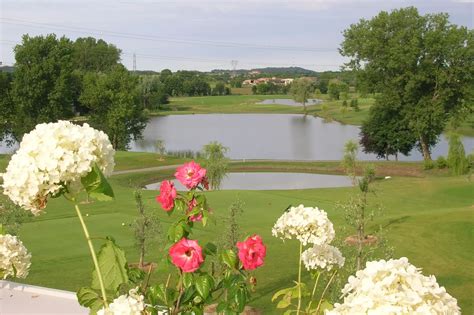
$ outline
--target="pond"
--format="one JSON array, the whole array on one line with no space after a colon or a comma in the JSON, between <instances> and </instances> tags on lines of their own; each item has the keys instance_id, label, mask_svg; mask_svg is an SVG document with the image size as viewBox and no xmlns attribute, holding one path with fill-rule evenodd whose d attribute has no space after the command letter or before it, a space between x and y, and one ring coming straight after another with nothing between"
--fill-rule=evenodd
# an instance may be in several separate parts
<instances>
[{"instance_id":1,"label":"pond","mask_svg":"<svg viewBox=\"0 0 474 315\"><path fill-rule=\"evenodd\" d=\"M359 130L357 126L341 124L337 122L326 122L318 117L287 114L201 114L197 115L174 115L151 118L144 132L144 138L131 144L131 151L141 151L156 152L156 139L163 139L165 147L168 152L199 152L203 146L211 141L217 141L230 148L228 156L233 159L269 159L292 160L341 160L343 153L343 146L347 141L352 139L358 141ZM433 159L440 155L447 155L448 149L447 140L443 135L438 144L433 150ZM471 152L474 148L474 137L464 137L463 141L466 152ZM408 157L402 155L399 160L421 160L423 156L415 149ZM372 154L365 154L361 152L358 157L365 160L375 160L376 156Z\"/></svg>"},{"instance_id":2,"label":"pond","mask_svg":"<svg viewBox=\"0 0 474 315\"><path fill-rule=\"evenodd\" d=\"M276 190L299 189L321 188L342 187L346 187L351 186L351 181L347 176L335 175L310 174L306 173L281 173L277 172L273 173L263 172L250 172L246 173L228 173L224 179L221 186L221 190ZM155 183L144 186L149 190L159 190L160 183ZM177 190L182 191L187 190L179 181L173 180Z\"/></svg>"},{"instance_id":3,"label":"pond","mask_svg":"<svg viewBox=\"0 0 474 315\"><path fill-rule=\"evenodd\" d=\"M266 99L261 102L257 103L258 104L264 104L268 105L273 104L293 106L301 106L304 104L297 102L296 102L292 99ZM322 100L318 99L308 99L307 103L305 104L308 106L313 105L317 105L322 103Z\"/></svg>"}]
</instances>

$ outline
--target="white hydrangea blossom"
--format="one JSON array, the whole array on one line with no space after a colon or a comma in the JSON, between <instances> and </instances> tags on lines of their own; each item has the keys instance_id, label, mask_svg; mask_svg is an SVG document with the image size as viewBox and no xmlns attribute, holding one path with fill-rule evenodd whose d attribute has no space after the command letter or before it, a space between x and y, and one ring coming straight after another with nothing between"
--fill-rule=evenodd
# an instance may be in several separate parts
<instances>
[{"instance_id":1,"label":"white hydrangea blossom","mask_svg":"<svg viewBox=\"0 0 474 315\"><path fill-rule=\"evenodd\" d=\"M321 245L316 245L306 250L302 254L302 260L305 266L308 270L323 269L329 271L335 268L339 268L344 265L345 259L342 255L339 249L333 246L326 244Z\"/></svg>"},{"instance_id":2,"label":"white hydrangea blossom","mask_svg":"<svg viewBox=\"0 0 474 315\"><path fill-rule=\"evenodd\" d=\"M12 156L9 164L3 176L3 185L4 193L16 204L38 215L46 205L48 196L58 193L65 183L78 184L80 178L90 172L95 162L106 177L112 173L114 165L114 150L106 134L91 127L87 124L80 126L67 121L58 121L57 123L38 124L34 130L24 136L17 152Z\"/></svg>"},{"instance_id":3,"label":"white hydrangea blossom","mask_svg":"<svg viewBox=\"0 0 474 315\"><path fill-rule=\"evenodd\" d=\"M28 274L30 265L31 257L27 250L21 241L15 236L7 234L3 235L0 235L0 278L6 279L7 277L26 278Z\"/></svg>"},{"instance_id":4,"label":"white hydrangea blossom","mask_svg":"<svg viewBox=\"0 0 474 315\"><path fill-rule=\"evenodd\" d=\"M128 295L122 295L117 298L111 303L107 309L103 308L97 312L97 315L141 315L145 308L144 300L144 296L137 293L137 289L130 290Z\"/></svg>"},{"instance_id":5,"label":"white hydrangea blossom","mask_svg":"<svg viewBox=\"0 0 474 315\"><path fill-rule=\"evenodd\" d=\"M272 235L284 239L288 239L297 238L303 245L312 244L317 245L328 244L334 239L335 233L332 222L328 218L326 212L317 208L305 207L302 204L297 207L292 207L283 214L277 221L272 229Z\"/></svg>"},{"instance_id":6,"label":"white hydrangea blossom","mask_svg":"<svg viewBox=\"0 0 474 315\"><path fill-rule=\"evenodd\" d=\"M419 269L409 263L407 258L403 257L399 259L386 261L384 260L367 262L366 268L357 272L355 277L351 276L342 291L344 296L344 303L334 305L334 309L325 313L327 315L360 314L460 314L460 310L457 304L457 300L447 293L444 287L439 286L434 276L424 276Z\"/></svg>"}]
</instances>

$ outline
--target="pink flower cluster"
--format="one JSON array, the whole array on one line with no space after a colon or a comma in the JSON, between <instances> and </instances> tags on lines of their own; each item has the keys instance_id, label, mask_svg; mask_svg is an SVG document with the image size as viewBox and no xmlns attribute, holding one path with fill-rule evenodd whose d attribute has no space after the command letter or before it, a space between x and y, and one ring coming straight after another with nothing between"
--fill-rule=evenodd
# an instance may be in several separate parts
<instances>
[{"instance_id":1,"label":"pink flower cluster","mask_svg":"<svg viewBox=\"0 0 474 315\"><path fill-rule=\"evenodd\" d=\"M201 184L205 189L209 189L209 184L207 178L205 177L206 173L206 169L202 168L197 162L192 161L179 167L174 175L183 185L189 189L194 189ZM171 211L174 207L177 196L177 191L172 181L166 180L160 184L160 194L156 198L157 202L159 202L165 211ZM188 205L188 211L192 211L196 205L196 201L193 199ZM191 221L199 221L202 219L202 215L195 215L191 217Z\"/></svg>"},{"instance_id":2,"label":"pink flower cluster","mask_svg":"<svg viewBox=\"0 0 474 315\"><path fill-rule=\"evenodd\" d=\"M173 245L169 250L169 254L174 265L181 269L182 272L193 272L199 269L204 260L202 250L197 241L183 238ZM253 270L263 265L266 254L266 247L263 243L262 239L258 234L253 236L249 237L243 242L237 242L237 248L239 249L238 256L244 270Z\"/></svg>"},{"instance_id":3,"label":"pink flower cluster","mask_svg":"<svg viewBox=\"0 0 474 315\"><path fill-rule=\"evenodd\" d=\"M194 272L199 269L204 261L204 257L201 248L196 240L191 240L184 237L169 248L169 253L172 263L184 272ZM253 270L263 265L266 254L266 247L263 243L262 238L258 235L249 236L244 242L237 242L238 256L244 270ZM193 161L191 161L178 168L174 176L186 187L191 190L195 189L200 185L205 189L209 189L209 184L206 175L206 170ZM161 183L160 192L156 199L165 211L170 211L174 209L175 205L175 201L178 197L176 189L172 181L166 180ZM200 206L196 198L193 197L190 201L186 200L187 204L187 213L192 212L195 208ZM202 220L203 216L201 212L189 216L189 221L195 222Z\"/></svg>"}]
</instances>

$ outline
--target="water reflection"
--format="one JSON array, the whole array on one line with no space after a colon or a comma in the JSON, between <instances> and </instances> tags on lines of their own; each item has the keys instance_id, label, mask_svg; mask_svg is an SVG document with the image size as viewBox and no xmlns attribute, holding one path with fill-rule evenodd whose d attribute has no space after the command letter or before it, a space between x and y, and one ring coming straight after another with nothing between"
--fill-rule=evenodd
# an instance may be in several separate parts
<instances>
[{"instance_id":1,"label":"water reflection","mask_svg":"<svg viewBox=\"0 0 474 315\"><path fill-rule=\"evenodd\" d=\"M270 159L293 160L341 160L344 143L350 140L358 141L359 135L359 127L351 125L344 125L337 122L325 122L320 117L286 114L209 114L205 115L177 115L152 118L145 129L143 140L131 143L131 150L154 152L154 143L157 138L164 140L167 151L179 151L186 150L197 152L201 150L203 146L211 141L217 141L230 148L229 156L234 159ZM447 154L448 146L446 139L443 135L440 141L433 151L433 158ZM467 152L471 152L474 148L474 137L464 137L463 141ZM421 160L422 156L418 151L414 150L409 157L401 156L399 160ZM358 157L365 160L376 160L376 155L360 153Z\"/></svg>"}]
</instances>

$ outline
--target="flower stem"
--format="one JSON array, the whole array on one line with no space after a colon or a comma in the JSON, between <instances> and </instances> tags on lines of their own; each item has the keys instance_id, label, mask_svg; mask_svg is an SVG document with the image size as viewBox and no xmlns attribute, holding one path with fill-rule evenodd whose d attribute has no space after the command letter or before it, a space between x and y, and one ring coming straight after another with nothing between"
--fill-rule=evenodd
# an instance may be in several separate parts
<instances>
[{"instance_id":1,"label":"flower stem","mask_svg":"<svg viewBox=\"0 0 474 315\"><path fill-rule=\"evenodd\" d=\"M312 303L315 295L316 291L320 276L321 273L318 270L314 286L312 292L310 301L307 309L308 313L310 312Z\"/></svg>"},{"instance_id":2,"label":"flower stem","mask_svg":"<svg viewBox=\"0 0 474 315\"><path fill-rule=\"evenodd\" d=\"M335 270L328 282L324 290L323 291L321 296L316 310L316 314L318 314L323 300L324 296L326 293L336 274L337 274L337 270Z\"/></svg>"},{"instance_id":3,"label":"flower stem","mask_svg":"<svg viewBox=\"0 0 474 315\"><path fill-rule=\"evenodd\" d=\"M75 203L75 209L83 229L84 234L86 239L88 243L92 258L98 277L100 287L101 291L102 297L104 301L105 308L109 307L108 306L106 293L104 284L102 276L95 251L87 228L84 221L79 207L77 203Z\"/></svg>"},{"instance_id":4,"label":"flower stem","mask_svg":"<svg viewBox=\"0 0 474 315\"><path fill-rule=\"evenodd\" d=\"M299 315L300 313L302 298L301 282L302 264L301 260L302 258L302 252L303 246L301 242L300 241L299 256L299 260L298 279L298 291L299 293L298 298L297 313L295 314Z\"/></svg>"}]
</instances>

